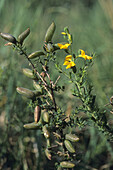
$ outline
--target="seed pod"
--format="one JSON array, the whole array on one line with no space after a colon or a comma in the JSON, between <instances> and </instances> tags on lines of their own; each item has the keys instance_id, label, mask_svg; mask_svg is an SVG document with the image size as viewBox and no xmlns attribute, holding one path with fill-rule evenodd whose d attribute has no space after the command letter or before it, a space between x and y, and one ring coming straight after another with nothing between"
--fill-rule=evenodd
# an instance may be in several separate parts
<instances>
[{"instance_id":1,"label":"seed pod","mask_svg":"<svg viewBox=\"0 0 113 170\"><path fill-rule=\"evenodd\" d=\"M52 38L55 30L56 28L56 26L54 22L52 22L52 23L49 27L46 33L45 38L45 40L48 44L49 40L50 42Z\"/></svg>"},{"instance_id":2,"label":"seed pod","mask_svg":"<svg viewBox=\"0 0 113 170\"><path fill-rule=\"evenodd\" d=\"M25 39L30 33L30 28L28 28L28 29L21 33L18 37L18 41L21 45Z\"/></svg>"},{"instance_id":3,"label":"seed pod","mask_svg":"<svg viewBox=\"0 0 113 170\"><path fill-rule=\"evenodd\" d=\"M71 141L74 142L78 142L79 140L79 139L76 135L72 134L66 134L65 137L66 139Z\"/></svg>"},{"instance_id":4,"label":"seed pod","mask_svg":"<svg viewBox=\"0 0 113 170\"><path fill-rule=\"evenodd\" d=\"M6 33L0 33L1 37L6 40L14 44L16 44L16 42L17 42L15 37L10 34Z\"/></svg>"},{"instance_id":5,"label":"seed pod","mask_svg":"<svg viewBox=\"0 0 113 170\"><path fill-rule=\"evenodd\" d=\"M32 70L28 69L29 68L24 68L23 71L24 75L25 75L30 78L33 79L35 78Z\"/></svg>"},{"instance_id":6,"label":"seed pod","mask_svg":"<svg viewBox=\"0 0 113 170\"><path fill-rule=\"evenodd\" d=\"M41 113L41 107L40 106L36 106L34 112L34 117L35 123L39 122Z\"/></svg>"},{"instance_id":7,"label":"seed pod","mask_svg":"<svg viewBox=\"0 0 113 170\"><path fill-rule=\"evenodd\" d=\"M60 166L63 168L71 168L75 167L75 164L71 162L65 161L64 161L60 163Z\"/></svg>"},{"instance_id":8,"label":"seed pod","mask_svg":"<svg viewBox=\"0 0 113 170\"><path fill-rule=\"evenodd\" d=\"M16 89L18 93L30 99L32 99L35 95L36 94L32 91L26 88L21 87L17 87Z\"/></svg>"},{"instance_id":9,"label":"seed pod","mask_svg":"<svg viewBox=\"0 0 113 170\"><path fill-rule=\"evenodd\" d=\"M48 159L51 160L51 155L50 151L46 148L45 150L45 154Z\"/></svg>"},{"instance_id":10,"label":"seed pod","mask_svg":"<svg viewBox=\"0 0 113 170\"><path fill-rule=\"evenodd\" d=\"M43 130L45 138L48 139L50 136L50 134L46 126L43 126Z\"/></svg>"},{"instance_id":11,"label":"seed pod","mask_svg":"<svg viewBox=\"0 0 113 170\"><path fill-rule=\"evenodd\" d=\"M33 81L33 85L36 90L40 92L42 92L42 90L39 84L35 81Z\"/></svg>"},{"instance_id":12,"label":"seed pod","mask_svg":"<svg viewBox=\"0 0 113 170\"><path fill-rule=\"evenodd\" d=\"M45 55L45 53L41 51L36 51L32 53L28 56L29 59L33 59L42 55Z\"/></svg>"},{"instance_id":13,"label":"seed pod","mask_svg":"<svg viewBox=\"0 0 113 170\"><path fill-rule=\"evenodd\" d=\"M32 130L39 129L40 129L40 123L36 123L34 122L32 123L26 124L25 123L24 128Z\"/></svg>"},{"instance_id":14,"label":"seed pod","mask_svg":"<svg viewBox=\"0 0 113 170\"><path fill-rule=\"evenodd\" d=\"M74 153L75 153L75 150L70 141L66 140L64 142L65 146L69 152Z\"/></svg>"},{"instance_id":15,"label":"seed pod","mask_svg":"<svg viewBox=\"0 0 113 170\"><path fill-rule=\"evenodd\" d=\"M43 118L44 122L49 123L49 116L48 112L43 112Z\"/></svg>"}]
</instances>

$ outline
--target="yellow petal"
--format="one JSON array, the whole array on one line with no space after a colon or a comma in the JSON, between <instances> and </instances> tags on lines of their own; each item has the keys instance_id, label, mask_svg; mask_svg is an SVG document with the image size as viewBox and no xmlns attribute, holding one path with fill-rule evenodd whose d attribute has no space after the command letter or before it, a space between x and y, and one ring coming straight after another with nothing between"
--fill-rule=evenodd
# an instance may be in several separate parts
<instances>
[{"instance_id":1,"label":"yellow petal","mask_svg":"<svg viewBox=\"0 0 113 170\"><path fill-rule=\"evenodd\" d=\"M71 64L69 63L66 68L66 69L71 68Z\"/></svg>"},{"instance_id":2,"label":"yellow petal","mask_svg":"<svg viewBox=\"0 0 113 170\"><path fill-rule=\"evenodd\" d=\"M85 51L81 49L80 50L82 56L85 55Z\"/></svg>"},{"instance_id":3,"label":"yellow petal","mask_svg":"<svg viewBox=\"0 0 113 170\"><path fill-rule=\"evenodd\" d=\"M82 55L78 55L78 57L84 57Z\"/></svg>"},{"instance_id":4,"label":"yellow petal","mask_svg":"<svg viewBox=\"0 0 113 170\"><path fill-rule=\"evenodd\" d=\"M72 55L67 55L65 59L66 60L68 61L72 59Z\"/></svg>"},{"instance_id":5,"label":"yellow petal","mask_svg":"<svg viewBox=\"0 0 113 170\"><path fill-rule=\"evenodd\" d=\"M71 63L71 67L74 67L76 65L73 61L69 62Z\"/></svg>"},{"instance_id":6,"label":"yellow petal","mask_svg":"<svg viewBox=\"0 0 113 170\"><path fill-rule=\"evenodd\" d=\"M66 68L67 69L75 66L76 64L72 61L70 62L68 62L68 64Z\"/></svg>"},{"instance_id":7,"label":"yellow petal","mask_svg":"<svg viewBox=\"0 0 113 170\"><path fill-rule=\"evenodd\" d=\"M64 61L64 64L62 65L68 65L69 63L69 61Z\"/></svg>"},{"instance_id":8,"label":"yellow petal","mask_svg":"<svg viewBox=\"0 0 113 170\"><path fill-rule=\"evenodd\" d=\"M61 32L61 34L66 35L66 33L65 32Z\"/></svg>"},{"instance_id":9,"label":"yellow petal","mask_svg":"<svg viewBox=\"0 0 113 170\"><path fill-rule=\"evenodd\" d=\"M58 43L57 44L61 49L62 45L63 44Z\"/></svg>"},{"instance_id":10,"label":"yellow petal","mask_svg":"<svg viewBox=\"0 0 113 170\"><path fill-rule=\"evenodd\" d=\"M86 54L86 59L90 60L91 58L92 60L92 57L87 55Z\"/></svg>"},{"instance_id":11,"label":"yellow petal","mask_svg":"<svg viewBox=\"0 0 113 170\"><path fill-rule=\"evenodd\" d=\"M60 48L61 49L67 49L69 45L70 46L71 45L67 43L63 45L64 44L57 43L57 44Z\"/></svg>"}]
</instances>

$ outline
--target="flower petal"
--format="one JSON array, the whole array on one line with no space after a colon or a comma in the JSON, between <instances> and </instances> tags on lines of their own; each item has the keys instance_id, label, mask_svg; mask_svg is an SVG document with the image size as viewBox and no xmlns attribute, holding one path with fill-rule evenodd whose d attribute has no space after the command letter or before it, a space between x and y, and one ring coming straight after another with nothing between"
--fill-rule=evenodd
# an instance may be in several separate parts
<instances>
[{"instance_id":1,"label":"flower petal","mask_svg":"<svg viewBox=\"0 0 113 170\"><path fill-rule=\"evenodd\" d=\"M71 62L67 65L66 69L71 68Z\"/></svg>"},{"instance_id":2,"label":"flower petal","mask_svg":"<svg viewBox=\"0 0 113 170\"><path fill-rule=\"evenodd\" d=\"M69 45L70 46L71 45L67 43L63 45L64 44L58 43L57 44L60 48L61 49L67 49Z\"/></svg>"},{"instance_id":3,"label":"flower petal","mask_svg":"<svg viewBox=\"0 0 113 170\"><path fill-rule=\"evenodd\" d=\"M61 32L61 34L66 35L66 33L65 32Z\"/></svg>"},{"instance_id":4,"label":"flower petal","mask_svg":"<svg viewBox=\"0 0 113 170\"><path fill-rule=\"evenodd\" d=\"M76 65L73 61L69 62L71 63L71 67L74 67Z\"/></svg>"},{"instance_id":5,"label":"flower petal","mask_svg":"<svg viewBox=\"0 0 113 170\"><path fill-rule=\"evenodd\" d=\"M85 51L81 49L80 50L82 56L85 55Z\"/></svg>"},{"instance_id":6,"label":"flower petal","mask_svg":"<svg viewBox=\"0 0 113 170\"><path fill-rule=\"evenodd\" d=\"M67 61L68 61L72 59L72 55L67 55L65 59Z\"/></svg>"},{"instance_id":7,"label":"flower petal","mask_svg":"<svg viewBox=\"0 0 113 170\"><path fill-rule=\"evenodd\" d=\"M62 65L68 65L69 63L69 61L64 61L64 64Z\"/></svg>"},{"instance_id":8,"label":"flower petal","mask_svg":"<svg viewBox=\"0 0 113 170\"><path fill-rule=\"evenodd\" d=\"M86 59L90 60L91 58L92 60L92 57L87 55L86 54Z\"/></svg>"}]
</instances>

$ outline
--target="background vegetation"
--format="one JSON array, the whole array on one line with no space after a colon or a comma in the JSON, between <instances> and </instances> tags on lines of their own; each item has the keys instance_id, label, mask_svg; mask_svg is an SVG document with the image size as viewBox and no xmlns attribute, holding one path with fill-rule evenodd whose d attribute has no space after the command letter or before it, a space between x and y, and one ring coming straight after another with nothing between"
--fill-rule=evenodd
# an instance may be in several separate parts
<instances>
[{"instance_id":1,"label":"background vegetation","mask_svg":"<svg viewBox=\"0 0 113 170\"><path fill-rule=\"evenodd\" d=\"M106 0L77 0L73 1L69 0L62 1L56 0L41 0L43 1L35 0L9 0L11 1L1 0L0 3L0 31L10 33L16 37L29 26L32 32L26 42L28 48L28 52L30 52L43 48L43 43L46 30L53 20L56 24L57 28L53 40L56 42L62 41L60 33L65 26L69 26L70 31L74 36L74 41L73 48L76 52L80 48L87 50L88 54L92 52L96 52L96 58L93 66L89 71L89 81L91 81L94 87L94 92L97 96L96 100L100 107L105 108L105 107L113 93L113 52L113 4L112 0L104 1ZM17 94L16 89L17 86L23 86L27 88L32 88L32 83L30 86L29 80L22 73L22 68L27 66L27 62L20 56L9 48L4 47L5 41L1 40L0 43L0 133L1 131L0 140L0 169L25 169L23 170L32 169L51 169L50 165L48 166L49 162L45 157L43 152L41 149L43 146L43 139L39 131L28 131L23 128L23 124L33 121L33 112L23 99ZM81 155L80 162L75 169L90 169L94 170L99 169L113 169L113 144L108 142L100 132L99 134L95 128L85 128L87 129L78 130L78 134L84 134L84 138L80 140L79 146L80 150L79 151ZM70 111L74 104L69 93L64 94L66 95L56 97L62 107L67 103L67 110ZM113 123L113 116L109 111L113 108L110 106L106 106L109 123L112 127ZM64 58L59 53L58 59L63 63ZM53 79L57 76L55 70L52 69ZM60 82L63 86L64 81L63 76ZM67 99L65 104L63 101L64 96ZM66 88L70 89L65 81Z\"/></svg>"}]
</instances>

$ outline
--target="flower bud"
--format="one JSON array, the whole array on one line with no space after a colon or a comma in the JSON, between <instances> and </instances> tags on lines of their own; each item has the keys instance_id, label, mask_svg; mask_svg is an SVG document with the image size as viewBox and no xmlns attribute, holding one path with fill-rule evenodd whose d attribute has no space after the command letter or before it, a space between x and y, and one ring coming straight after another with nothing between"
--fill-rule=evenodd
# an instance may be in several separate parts
<instances>
[{"instance_id":1,"label":"flower bud","mask_svg":"<svg viewBox=\"0 0 113 170\"><path fill-rule=\"evenodd\" d=\"M46 126L43 126L43 130L45 138L48 139L50 136L50 134Z\"/></svg>"},{"instance_id":2,"label":"flower bud","mask_svg":"<svg viewBox=\"0 0 113 170\"><path fill-rule=\"evenodd\" d=\"M30 33L30 28L28 28L28 29L21 33L18 37L18 41L21 45L25 39Z\"/></svg>"},{"instance_id":3,"label":"flower bud","mask_svg":"<svg viewBox=\"0 0 113 170\"><path fill-rule=\"evenodd\" d=\"M32 91L26 88L21 87L17 87L16 89L18 93L30 99L32 99L35 95L36 94Z\"/></svg>"},{"instance_id":4,"label":"flower bud","mask_svg":"<svg viewBox=\"0 0 113 170\"><path fill-rule=\"evenodd\" d=\"M1 37L6 40L14 44L16 44L16 42L17 42L15 37L10 34L6 33L0 33Z\"/></svg>"},{"instance_id":5,"label":"flower bud","mask_svg":"<svg viewBox=\"0 0 113 170\"><path fill-rule=\"evenodd\" d=\"M70 141L66 140L64 142L65 146L69 152L74 153L75 153L75 150Z\"/></svg>"},{"instance_id":6,"label":"flower bud","mask_svg":"<svg viewBox=\"0 0 113 170\"><path fill-rule=\"evenodd\" d=\"M32 70L28 69L29 68L24 68L23 71L24 75L25 75L30 78L33 79L35 78Z\"/></svg>"},{"instance_id":7,"label":"flower bud","mask_svg":"<svg viewBox=\"0 0 113 170\"><path fill-rule=\"evenodd\" d=\"M41 51L36 51L32 53L28 56L29 59L33 59L42 55L45 55L45 53Z\"/></svg>"},{"instance_id":8,"label":"flower bud","mask_svg":"<svg viewBox=\"0 0 113 170\"><path fill-rule=\"evenodd\" d=\"M50 151L46 148L45 150L45 154L48 159L51 160L51 155Z\"/></svg>"},{"instance_id":9,"label":"flower bud","mask_svg":"<svg viewBox=\"0 0 113 170\"><path fill-rule=\"evenodd\" d=\"M40 106L36 106L34 112L34 117L35 123L39 122L41 113L41 107Z\"/></svg>"},{"instance_id":10,"label":"flower bud","mask_svg":"<svg viewBox=\"0 0 113 170\"><path fill-rule=\"evenodd\" d=\"M79 140L79 139L76 135L72 134L66 134L65 137L66 139L72 142L78 142Z\"/></svg>"},{"instance_id":11,"label":"flower bud","mask_svg":"<svg viewBox=\"0 0 113 170\"><path fill-rule=\"evenodd\" d=\"M32 123L26 124L25 123L24 128L32 130L39 129L40 129L40 123L36 123L34 122Z\"/></svg>"},{"instance_id":12,"label":"flower bud","mask_svg":"<svg viewBox=\"0 0 113 170\"><path fill-rule=\"evenodd\" d=\"M60 163L60 166L63 168L74 168L75 164L71 162L65 161L64 161Z\"/></svg>"},{"instance_id":13,"label":"flower bud","mask_svg":"<svg viewBox=\"0 0 113 170\"><path fill-rule=\"evenodd\" d=\"M52 22L52 23L49 27L46 33L45 38L45 40L48 44L49 40L50 42L52 38L55 30L56 28L56 26L54 22Z\"/></svg>"}]
</instances>

